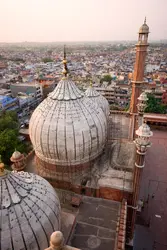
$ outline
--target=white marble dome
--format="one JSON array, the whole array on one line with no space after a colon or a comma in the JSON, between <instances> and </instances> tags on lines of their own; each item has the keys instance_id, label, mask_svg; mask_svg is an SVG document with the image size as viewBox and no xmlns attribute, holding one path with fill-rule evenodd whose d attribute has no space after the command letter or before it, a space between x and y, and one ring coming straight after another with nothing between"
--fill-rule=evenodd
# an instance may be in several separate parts
<instances>
[{"instance_id":1,"label":"white marble dome","mask_svg":"<svg viewBox=\"0 0 167 250\"><path fill-rule=\"evenodd\" d=\"M56 193L50 184L44 179L37 175L24 172L9 172L5 171L0 173L0 195L1 199L0 208L0 222L1 220L0 229L0 249L7 250L29 249L34 250L42 250L48 247L49 243L50 235L56 230L60 230L60 205L59 200Z\"/></svg>"},{"instance_id":2,"label":"white marble dome","mask_svg":"<svg viewBox=\"0 0 167 250\"><path fill-rule=\"evenodd\" d=\"M30 120L29 129L29 134L37 156L46 163L62 166L71 166L86 163L95 158L101 153L105 145L106 140L107 122L104 112L89 98L85 97L83 93L78 89L74 82L67 77L64 77L58 84L54 91L35 109Z\"/></svg>"},{"instance_id":3,"label":"white marble dome","mask_svg":"<svg viewBox=\"0 0 167 250\"><path fill-rule=\"evenodd\" d=\"M97 103L97 104L101 109L102 107L102 109L106 116L108 118L110 111L109 104L106 98L101 95L100 93L95 90L93 86L90 85L85 92L85 96L86 96L92 100L93 102Z\"/></svg>"},{"instance_id":4,"label":"white marble dome","mask_svg":"<svg viewBox=\"0 0 167 250\"><path fill-rule=\"evenodd\" d=\"M140 27L139 32L141 34L148 34L149 32L149 28L147 24L145 23Z\"/></svg>"}]
</instances>

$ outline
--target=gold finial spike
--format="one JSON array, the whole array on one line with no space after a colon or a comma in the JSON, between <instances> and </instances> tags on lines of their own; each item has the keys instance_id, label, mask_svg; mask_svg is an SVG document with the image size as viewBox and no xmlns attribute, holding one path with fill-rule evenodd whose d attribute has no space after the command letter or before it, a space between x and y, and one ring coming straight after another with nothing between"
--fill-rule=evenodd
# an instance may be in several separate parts
<instances>
[{"instance_id":1,"label":"gold finial spike","mask_svg":"<svg viewBox=\"0 0 167 250\"><path fill-rule=\"evenodd\" d=\"M64 60L66 60L66 46L64 44Z\"/></svg>"},{"instance_id":2,"label":"gold finial spike","mask_svg":"<svg viewBox=\"0 0 167 250\"><path fill-rule=\"evenodd\" d=\"M66 56L66 48L64 44L64 54L63 63L64 67L62 72L65 76L66 77L68 73L67 63Z\"/></svg>"},{"instance_id":3,"label":"gold finial spike","mask_svg":"<svg viewBox=\"0 0 167 250\"><path fill-rule=\"evenodd\" d=\"M145 16L144 24L146 24L146 18Z\"/></svg>"},{"instance_id":4,"label":"gold finial spike","mask_svg":"<svg viewBox=\"0 0 167 250\"><path fill-rule=\"evenodd\" d=\"M93 85L91 80L90 83L90 87L94 86Z\"/></svg>"},{"instance_id":5,"label":"gold finial spike","mask_svg":"<svg viewBox=\"0 0 167 250\"><path fill-rule=\"evenodd\" d=\"M1 159L1 154L0 156L0 176L1 176L5 175L4 166L4 164Z\"/></svg>"}]
</instances>

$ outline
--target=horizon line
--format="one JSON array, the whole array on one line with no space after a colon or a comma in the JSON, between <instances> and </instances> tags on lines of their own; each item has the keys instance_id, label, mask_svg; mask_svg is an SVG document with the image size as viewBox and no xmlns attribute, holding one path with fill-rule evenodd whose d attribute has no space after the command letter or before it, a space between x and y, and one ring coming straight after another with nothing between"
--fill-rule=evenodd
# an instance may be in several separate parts
<instances>
[{"instance_id":1,"label":"horizon line","mask_svg":"<svg viewBox=\"0 0 167 250\"><path fill-rule=\"evenodd\" d=\"M127 39L128 40L123 40L124 39L120 40L96 40L98 41L94 40L85 40L81 41L83 40L75 41L62 41L64 40L60 41L25 41L9 42L1 42L0 40L0 44L11 44L26 43L81 43L85 42L86 43L91 42L95 43L100 42L105 42L103 43L110 42L132 42L137 41L137 39L133 40ZM167 41L167 38L162 38L164 39L154 39L148 40L151 42L163 41Z\"/></svg>"}]
</instances>

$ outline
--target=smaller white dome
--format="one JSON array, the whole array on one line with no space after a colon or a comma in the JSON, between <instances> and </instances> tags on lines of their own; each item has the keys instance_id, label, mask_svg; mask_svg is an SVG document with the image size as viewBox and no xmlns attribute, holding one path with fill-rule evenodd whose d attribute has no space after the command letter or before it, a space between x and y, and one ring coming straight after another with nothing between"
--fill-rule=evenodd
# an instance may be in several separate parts
<instances>
[{"instance_id":1,"label":"smaller white dome","mask_svg":"<svg viewBox=\"0 0 167 250\"><path fill-rule=\"evenodd\" d=\"M95 90L93 86L90 85L86 91L85 92L85 96L91 99L92 99L93 103L94 102L102 109L106 116L107 117L109 116L110 108L109 109L109 104L106 98L101 95L100 93Z\"/></svg>"},{"instance_id":2,"label":"smaller white dome","mask_svg":"<svg viewBox=\"0 0 167 250\"><path fill-rule=\"evenodd\" d=\"M15 159L15 160L20 158L22 154L18 151L15 150L13 154L12 153L12 158Z\"/></svg>"},{"instance_id":3,"label":"smaller white dome","mask_svg":"<svg viewBox=\"0 0 167 250\"><path fill-rule=\"evenodd\" d=\"M144 102L148 101L148 98L146 93L144 92L142 93L141 94L137 99L140 101L146 101Z\"/></svg>"},{"instance_id":4,"label":"smaller white dome","mask_svg":"<svg viewBox=\"0 0 167 250\"><path fill-rule=\"evenodd\" d=\"M145 17L144 24L140 27L139 32L139 34L148 34L149 32L149 28L147 24L146 23L146 19Z\"/></svg>"},{"instance_id":5,"label":"smaller white dome","mask_svg":"<svg viewBox=\"0 0 167 250\"><path fill-rule=\"evenodd\" d=\"M137 131L136 129L136 134L141 137L149 137L153 135L153 132L151 131L149 126L145 123L143 123L138 129Z\"/></svg>"},{"instance_id":6,"label":"smaller white dome","mask_svg":"<svg viewBox=\"0 0 167 250\"><path fill-rule=\"evenodd\" d=\"M145 34L149 33L149 26L148 28L147 24L144 24L140 27L139 32L141 34Z\"/></svg>"}]
</instances>

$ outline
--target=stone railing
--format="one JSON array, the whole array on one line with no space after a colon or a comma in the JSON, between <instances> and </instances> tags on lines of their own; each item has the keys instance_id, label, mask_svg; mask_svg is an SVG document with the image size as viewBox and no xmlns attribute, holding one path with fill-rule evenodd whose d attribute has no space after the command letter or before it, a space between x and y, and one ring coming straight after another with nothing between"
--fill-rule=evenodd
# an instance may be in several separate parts
<instances>
[{"instance_id":1,"label":"stone railing","mask_svg":"<svg viewBox=\"0 0 167 250\"><path fill-rule=\"evenodd\" d=\"M123 250L125 249L126 233L126 228L127 212L127 201L125 200L123 200L121 206L120 212L120 216L117 226L117 235L116 239L115 250Z\"/></svg>"},{"instance_id":2,"label":"stone railing","mask_svg":"<svg viewBox=\"0 0 167 250\"><path fill-rule=\"evenodd\" d=\"M123 111L115 110L110 110L110 115L113 114L118 114L129 115L131 114L127 111Z\"/></svg>"}]
</instances>

